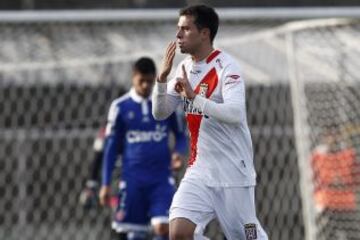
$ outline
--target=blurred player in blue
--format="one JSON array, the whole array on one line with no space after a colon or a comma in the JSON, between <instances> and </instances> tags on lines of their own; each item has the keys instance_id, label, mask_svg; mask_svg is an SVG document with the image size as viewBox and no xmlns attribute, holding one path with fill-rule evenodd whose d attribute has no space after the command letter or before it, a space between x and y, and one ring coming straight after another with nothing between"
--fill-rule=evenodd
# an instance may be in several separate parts
<instances>
[{"instance_id":1,"label":"blurred player in blue","mask_svg":"<svg viewBox=\"0 0 360 240\"><path fill-rule=\"evenodd\" d=\"M171 175L171 159L180 158L187 150L187 142L183 127L175 113L168 120L160 121L154 120L152 113L151 93L155 81L156 71L154 62L148 58L140 58L133 66L132 88L128 93L112 102L109 112L105 135L106 139L105 143L102 174L102 184L99 195L100 203L105 206L111 194L111 176L117 157L120 153L122 157L121 180L119 186L119 201L112 224L113 239L122 240L139 240L146 239L150 222L153 230L154 239L159 240L168 239L168 213L174 192L174 182ZM174 132L175 140L175 146L172 155L169 146L169 132Z\"/></svg>"}]
</instances>

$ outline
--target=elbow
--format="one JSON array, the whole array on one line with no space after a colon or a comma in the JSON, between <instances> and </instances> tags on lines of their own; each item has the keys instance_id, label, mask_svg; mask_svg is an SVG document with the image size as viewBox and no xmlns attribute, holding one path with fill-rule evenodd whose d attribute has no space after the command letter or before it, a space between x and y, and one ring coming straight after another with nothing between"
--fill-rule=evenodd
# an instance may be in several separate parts
<instances>
[{"instance_id":1,"label":"elbow","mask_svg":"<svg viewBox=\"0 0 360 240\"><path fill-rule=\"evenodd\" d=\"M157 121L161 121L166 119L166 116L159 114L153 114L154 119Z\"/></svg>"},{"instance_id":2,"label":"elbow","mask_svg":"<svg viewBox=\"0 0 360 240\"><path fill-rule=\"evenodd\" d=\"M153 93L152 101L153 103L151 113L152 111L152 116L153 116L155 120L159 121L164 120L167 118L166 111L160 106L159 106L161 102L156 99L154 94Z\"/></svg>"},{"instance_id":3,"label":"elbow","mask_svg":"<svg viewBox=\"0 0 360 240\"><path fill-rule=\"evenodd\" d=\"M242 118L238 116L234 117L233 115L231 118L223 119L223 122L231 125L240 125L242 122Z\"/></svg>"},{"instance_id":4,"label":"elbow","mask_svg":"<svg viewBox=\"0 0 360 240\"><path fill-rule=\"evenodd\" d=\"M238 104L234 104L236 105L232 105L229 110L230 110L231 116L232 117L228 118L230 120L230 124L234 125L238 125L236 126L243 124L245 120L246 121L245 109L245 105L244 107L241 103L240 106L240 108Z\"/></svg>"},{"instance_id":5,"label":"elbow","mask_svg":"<svg viewBox=\"0 0 360 240\"><path fill-rule=\"evenodd\" d=\"M225 122L232 125L238 125L242 124L243 120L244 120L242 114L241 116L241 111L237 110L239 109L234 108L231 110L231 114L227 116L223 115L225 117L224 121Z\"/></svg>"},{"instance_id":6,"label":"elbow","mask_svg":"<svg viewBox=\"0 0 360 240\"><path fill-rule=\"evenodd\" d=\"M155 120L160 121L165 120L168 116L164 113L163 112L158 110L158 109L153 108L152 110L152 114Z\"/></svg>"},{"instance_id":7,"label":"elbow","mask_svg":"<svg viewBox=\"0 0 360 240\"><path fill-rule=\"evenodd\" d=\"M232 124L236 125L240 125L242 124L244 120L244 116L243 116L241 111L238 108L235 112L234 110L235 115L234 113L235 117L232 118Z\"/></svg>"},{"instance_id":8,"label":"elbow","mask_svg":"<svg viewBox=\"0 0 360 240\"><path fill-rule=\"evenodd\" d=\"M235 125L239 125L243 122L242 121L241 117L236 117L238 118L233 118L230 122L230 124Z\"/></svg>"}]
</instances>

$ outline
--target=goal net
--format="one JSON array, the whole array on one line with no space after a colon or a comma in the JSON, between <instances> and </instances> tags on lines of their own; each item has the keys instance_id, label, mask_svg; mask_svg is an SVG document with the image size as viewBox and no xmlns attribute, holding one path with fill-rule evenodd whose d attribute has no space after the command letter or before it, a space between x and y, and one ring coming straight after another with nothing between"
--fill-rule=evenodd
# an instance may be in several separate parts
<instances>
[{"instance_id":1,"label":"goal net","mask_svg":"<svg viewBox=\"0 0 360 240\"><path fill-rule=\"evenodd\" d=\"M109 236L111 210L98 208L87 210L79 206L79 196L89 175L89 169L93 156L92 144L98 130L104 123L111 100L124 93L131 85L131 65L139 56L150 56L160 65L162 55L168 42L175 38L177 11L98 11L0 15L0 212L0 239L104 239ZM270 238L279 240L360 239L359 214L359 202L360 170L358 170L360 145L360 65L360 25L356 13L353 17L310 20L296 19L290 14L248 12L240 10L221 11L222 21L215 45L235 56L241 63L247 85L247 103L248 119L253 139L258 182L256 193L258 215ZM221 230L213 223L206 232L210 239L222 239ZM184 56L177 54L175 65Z\"/></svg>"}]
</instances>

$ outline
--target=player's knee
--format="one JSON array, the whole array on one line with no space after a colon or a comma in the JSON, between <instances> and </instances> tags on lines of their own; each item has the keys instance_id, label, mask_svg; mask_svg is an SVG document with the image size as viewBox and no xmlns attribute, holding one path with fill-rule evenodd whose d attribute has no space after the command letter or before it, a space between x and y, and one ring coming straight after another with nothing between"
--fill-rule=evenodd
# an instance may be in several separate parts
<instances>
[{"instance_id":1,"label":"player's knee","mask_svg":"<svg viewBox=\"0 0 360 240\"><path fill-rule=\"evenodd\" d=\"M196 225L189 221L190 220L182 219L174 219L170 224L170 240L192 240L193 238L194 232Z\"/></svg>"},{"instance_id":2,"label":"player's knee","mask_svg":"<svg viewBox=\"0 0 360 240\"><path fill-rule=\"evenodd\" d=\"M157 224L153 226L154 234L156 235L163 236L167 236L169 233L169 224Z\"/></svg>"}]
</instances>

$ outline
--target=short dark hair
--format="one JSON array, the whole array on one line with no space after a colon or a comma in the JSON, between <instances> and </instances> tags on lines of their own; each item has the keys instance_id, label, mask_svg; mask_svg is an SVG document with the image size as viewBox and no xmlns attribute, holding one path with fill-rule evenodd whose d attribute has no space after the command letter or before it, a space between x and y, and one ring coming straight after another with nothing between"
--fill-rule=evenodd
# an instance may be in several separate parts
<instances>
[{"instance_id":1,"label":"short dark hair","mask_svg":"<svg viewBox=\"0 0 360 240\"><path fill-rule=\"evenodd\" d=\"M135 62L133 66L133 70L134 72L138 72L142 74L156 74L156 67L154 62L151 58L147 57L141 57Z\"/></svg>"},{"instance_id":2,"label":"short dark hair","mask_svg":"<svg viewBox=\"0 0 360 240\"><path fill-rule=\"evenodd\" d=\"M193 5L184 8L180 10L179 15L182 16L193 16L194 18L194 23L197 27L200 30L204 28L208 28L210 31L210 39L212 43L217 33L219 24L219 19L218 15L215 11L214 8L204 5Z\"/></svg>"}]
</instances>

